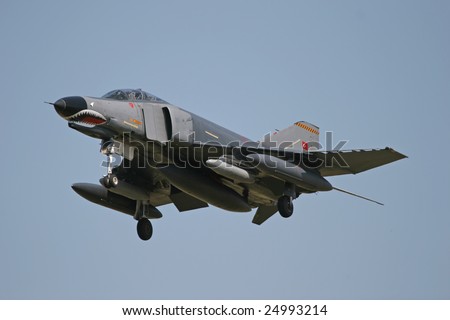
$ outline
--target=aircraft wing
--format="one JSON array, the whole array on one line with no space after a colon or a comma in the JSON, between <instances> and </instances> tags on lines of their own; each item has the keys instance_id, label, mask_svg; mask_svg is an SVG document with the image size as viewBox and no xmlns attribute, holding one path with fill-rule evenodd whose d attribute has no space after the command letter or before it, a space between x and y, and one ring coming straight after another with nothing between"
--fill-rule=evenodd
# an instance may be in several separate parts
<instances>
[{"instance_id":1,"label":"aircraft wing","mask_svg":"<svg viewBox=\"0 0 450 320\"><path fill-rule=\"evenodd\" d=\"M319 170L322 176L330 176L348 174L355 174L393 162L408 157L389 147L382 149L359 149L335 151L316 151L300 152L290 149L265 148L260 146L256 141L255 143L241 146L222 146L205 144L201 145L202 154L199 159L202 157L206 159L211 158L218 157L224 154L236 154L242 158L251 153L266 154L295 163L303 163L307 168Z\"/></svg>"},{"instance_id":2,"label":"aircraft wing","mask_svg":"<svg viewBox=\"0 0 450 320\"><path fill-rule=\"evenodd\" d=\"M134 200L149 200L149 204L155 207L173 203L180 213L181 212L208 207L208 204L180 190L171 184L164 175L161 174L159 170L150 166L146 167L139 163L139 158L132 161L124 160L121 165L115 168L113 172L128 182L132 189L128 189L126 194L117 187L109 189L109 192L115 193ZM140 190L144 190L139 193L136 193Z\"/></svg>"},{"instance_id":3,"label":"aircraft wing","mask_svg":"<svg viewBox=\"0 0 450 320\"><path fill-rule=\"evenodd\" d=\"M316 151L308 152L322 162L318 169L322 176L331 176L347 174L355 174L374 168L402 159L407 157L391 148L387 147L383 149L360 149L340 151L332 151L324 152Z\"/></svg>"},{"instance_id":4,"label":"aircraft wing","mask_svg":"<svg viewBox=\"0 0 450 320\"><path fill-rule=\"evenodd\" d=\"M207 207L208 207L208 204L183 192L175 187L173 185L171 188L171 194L169 197L180 213L181 212L202 208Z\"/></svg>"}]
</instances>

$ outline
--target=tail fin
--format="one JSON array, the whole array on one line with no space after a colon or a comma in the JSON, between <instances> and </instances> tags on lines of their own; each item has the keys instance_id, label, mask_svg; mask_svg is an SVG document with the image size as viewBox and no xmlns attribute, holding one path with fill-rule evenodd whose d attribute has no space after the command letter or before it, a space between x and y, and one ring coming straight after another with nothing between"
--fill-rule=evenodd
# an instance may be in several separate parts
<instances>
[{"instance_id":1,"label":"tail fin","mask_svg":"<svg viewBox=\"0 0 450 320\"><path fill-rule=\"evenodd\" d=\"M316 126L304 121L299 121L288 127L280 131L276 131L270 134L266 134L263 139L261 144L265 147L278 148L286 149L286 148L298 151L308 151L310 147L315 147L317 148L319 140L319 128Z\"/></svg>"}]
</instances>

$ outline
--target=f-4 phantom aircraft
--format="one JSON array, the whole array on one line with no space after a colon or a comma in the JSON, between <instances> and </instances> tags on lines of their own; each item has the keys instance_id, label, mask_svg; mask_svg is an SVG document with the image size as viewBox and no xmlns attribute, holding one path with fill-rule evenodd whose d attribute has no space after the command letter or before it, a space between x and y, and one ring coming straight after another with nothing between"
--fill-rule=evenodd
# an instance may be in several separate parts
<instances>
[{"instance_id":1,"label":"f-4 phantom aircraft","mask_svg":"<svg viewBox=\"0 0 450 320\"><path fill-rule=\"evenodd\" d=\"M380 203L332 186L324 177L362 172L407 157L391 148L347 151L335 150L320 151L319 128L305 121L299 121L285 129L267 135L260 141L253 141L203 118L173 105L153 95L139 89L121 89L112 91L99 98L80 96L66 97L51 103L58 114L68 122L69 127L91 137L102 140L100 151L108 158L105 163L106 175L100 179L100 184L76 183L72 185L74 191L91 202L128 214L137 220L137 233L142 240L148 240L152 237L153 229L150 219L162 218L162 214L157 208L172 202L180 212L207 207L211 205L233 212L248 212L257 207L252 223L260 225L277 212L284 218L290 217L294 212L293 200L304 194L335 190L341 191L373 202Z\"/></svg>"}]
</instances>

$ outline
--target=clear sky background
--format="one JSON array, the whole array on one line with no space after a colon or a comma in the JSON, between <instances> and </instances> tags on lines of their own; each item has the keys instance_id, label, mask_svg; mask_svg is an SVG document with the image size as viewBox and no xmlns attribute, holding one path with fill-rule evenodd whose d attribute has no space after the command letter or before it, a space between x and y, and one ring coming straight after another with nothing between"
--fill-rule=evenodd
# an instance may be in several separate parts
<instances>
[{"instance_id":1,"label":"clear sky background","mask_svg":"<svg viewBox=\"0 0 450 320\"><path fill-rule=\"evenodd\" d=\"M0 298L5 299L341 299L450 299L450 150L448 146L450 111L450 1L35 1L2 1L0 16L0 89L1 203L0 236ZM126 87L142 89L255 140L274 129L286 127L300 119L319 125L323 139L326 131L332 131L336 140L349 140L347 148L393 147L410 158L359 175L330 178L334 185L385 202L383 207L335 191L303 196L296 200L294 217L285 220L278 215L259 227L251 223L253 214L229 213L213 207L179 214L172 204L160 208L165 217L154 222L154 236L148 243L138 239L133 218L87 202L69 188L73 182L97 182L104 172L98 141L71 130L49 105L42 103L71 95L101 96L109 90Z\"/></svg>"}]
</instances>

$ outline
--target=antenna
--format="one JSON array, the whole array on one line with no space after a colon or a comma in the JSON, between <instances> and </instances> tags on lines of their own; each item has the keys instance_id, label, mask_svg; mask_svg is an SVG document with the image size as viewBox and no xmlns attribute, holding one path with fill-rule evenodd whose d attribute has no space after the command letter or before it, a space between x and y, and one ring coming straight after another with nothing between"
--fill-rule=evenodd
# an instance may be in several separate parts
<instances>
[{"instance_id":1,"label":"antenna","mask_svg":"<svg viewBox=\"0 0 450 320\"><path fill-rule=\"evenodd\" d=\"M366 200L377 204L380 205L384 205L383 203L376 201L360 195L358 195L354 193L341 189L334 187L333 188L333 189L350 195Z\"/></svg>"}]
</instances>

